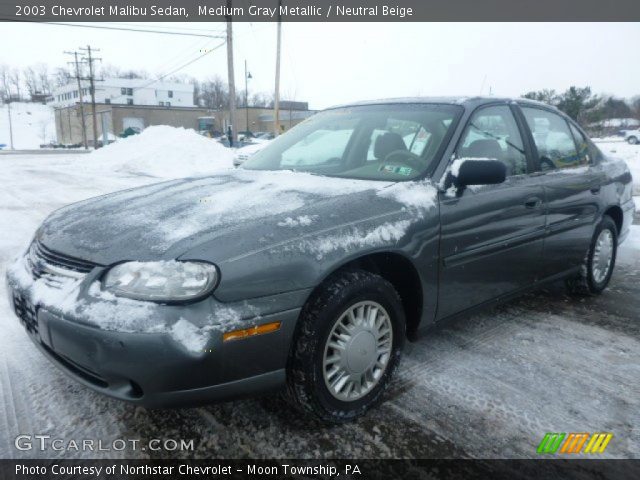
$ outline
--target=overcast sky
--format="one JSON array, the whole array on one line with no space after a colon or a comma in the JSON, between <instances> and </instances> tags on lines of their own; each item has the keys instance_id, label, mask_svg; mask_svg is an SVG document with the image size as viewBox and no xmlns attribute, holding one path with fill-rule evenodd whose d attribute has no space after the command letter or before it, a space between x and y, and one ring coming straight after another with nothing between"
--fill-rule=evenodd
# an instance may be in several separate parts
<instances>
[{"instance_id":1,"label":"overcast sky","mask_svg":"<svg viewBox=\"0 0 640 480\"><path fill-rule=\"evenodd\" d=\"M373 98L424 95L468 95L487 94L517 96L527 91L548 88L563 90L572 85L591 86L596 93L606 93L624 97L640 95L640 62L637 55L640 42L640 23L284 23L283 27L282 98L309 102L312 108L322 108L335 104ZM61 52L89 44L99 49L104 62L125 69L142 69L155 75L171 71L199 55L201 48L211 48L221 43L221 39L213 39L102 30L64 26L1 22L0 37L4 46L0 51L0 63L22 67L42 61L57 68L70 59ZM276 26L270 23L234 24L236 81L243 90L245 58L253 77L249 82L249 92L274 90ZM201 79L215 75L227 79L226 52L224 46L181 71ZM224 23L188 23L127 24L132 28L155 28L197 31L202 30L224 33ZM93 25L127 26L123 24L97 24Z\"/></svg>"}]
</instances>

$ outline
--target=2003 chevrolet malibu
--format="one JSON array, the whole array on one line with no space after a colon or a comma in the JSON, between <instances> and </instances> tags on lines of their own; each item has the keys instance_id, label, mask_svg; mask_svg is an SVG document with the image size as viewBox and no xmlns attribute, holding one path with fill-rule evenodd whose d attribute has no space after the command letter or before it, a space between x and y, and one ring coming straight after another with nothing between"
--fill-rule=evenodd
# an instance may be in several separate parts
<instances>
[{"instance_id":1,"label":"2003 chevrolet malibu","mask_svg":"<svg viewBox=\"0 0 640 480\"><path fill-rule=\"evenodd\" d=\"M549 106L521 99L439 98L379 101L333 108L319 113L272 142L238 169L219 172L208 177L179 179L89 199L54 212L38 230L28 250L9 268L7 277L12 307L43 354L80 382L112 397L152 407L212 401L284 387L292 403L324 420L339 422L355 418L379 401L398 364L405 337L412 338L433 323L521 293L549 281L565 279L571 291L596 295L606 288L614 269L617 247L628 233L633 213L630 172L624 163L605 157L573 121Z\"/></svg>"}]
</instances>

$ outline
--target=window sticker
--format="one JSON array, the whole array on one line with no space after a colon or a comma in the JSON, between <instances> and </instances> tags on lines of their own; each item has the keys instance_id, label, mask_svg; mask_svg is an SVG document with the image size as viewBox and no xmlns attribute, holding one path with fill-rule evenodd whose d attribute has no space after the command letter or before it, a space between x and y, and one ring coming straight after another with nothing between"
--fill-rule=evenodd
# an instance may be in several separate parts
<instances>
[{"instance_id":1,"label":"window sticker","mask_svg":"<svg viewBox=\"0 0 640 480\"><path fill-rule=\"evenodd\" d=\"M399 174L397 175L408 176L412 175L413 170L411 167L394 165L382 165L379 169L379 171L386 173Z\"/></svg>"}]
</instances>

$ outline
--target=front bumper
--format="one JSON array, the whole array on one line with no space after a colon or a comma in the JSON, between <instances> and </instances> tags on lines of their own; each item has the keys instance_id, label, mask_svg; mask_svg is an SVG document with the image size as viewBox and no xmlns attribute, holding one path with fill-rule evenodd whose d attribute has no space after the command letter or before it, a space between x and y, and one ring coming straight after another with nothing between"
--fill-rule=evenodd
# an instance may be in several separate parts
<instances>
[{"instance_id":1,"label":"front bumper","mask_svg":"<svg viewBox=\"0 0 640 480\"><path fill-rule=\"evenodd\" d=\"M87 324L84 318L35 301L29 289L8 272L7 283L12 307L24 325L31 339L47 358L76 380L98 392L123 400L149 407L159 407L191 405L258 393L283 386L285 379L285 369L290 345L300 309L295 307L275 312L276 307L296 305L303 292L296 292L263 299L252 305L247 302L234 306L241 312L253 312L249 316L226 326L223 322L212 329L203 324L215 320L215 311L221 311L220 303L211 298L195 304L178 306L155 305L149 319L155 325L148 331L118 331ZM206 338L199 349L188 346L168 328L160 329L157 325L170 325L183 318L204 327ZM224 332L275 321L282 322L279 330L259 336L223 341ZM102 300L90 298L85 289L80 295L80 301L89 306L99 304ZM89 273L84 283L95 281ZM235 307L230 304L224 304L224 311Z\"/></svg>"}]
</instances>

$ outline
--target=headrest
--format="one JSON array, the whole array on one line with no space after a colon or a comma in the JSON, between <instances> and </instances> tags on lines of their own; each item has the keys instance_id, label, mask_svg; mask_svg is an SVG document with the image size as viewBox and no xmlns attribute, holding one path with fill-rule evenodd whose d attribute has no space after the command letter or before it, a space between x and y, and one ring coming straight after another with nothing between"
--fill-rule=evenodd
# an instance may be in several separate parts
<instances>
[{"instance_id":1,"label":"headrest","mask_svg":"<svg viewBox=\"0 0 640 480\"><path fill-rule=\"evenodd\" d=\"M390 132L386 132L383 134L378 136L375 141L374 150L374 157L379 160L384 160L387 156L390 153L397 150L407 150L406 146L401 136L397 133Z\"/></svg>"}]
</instances>

